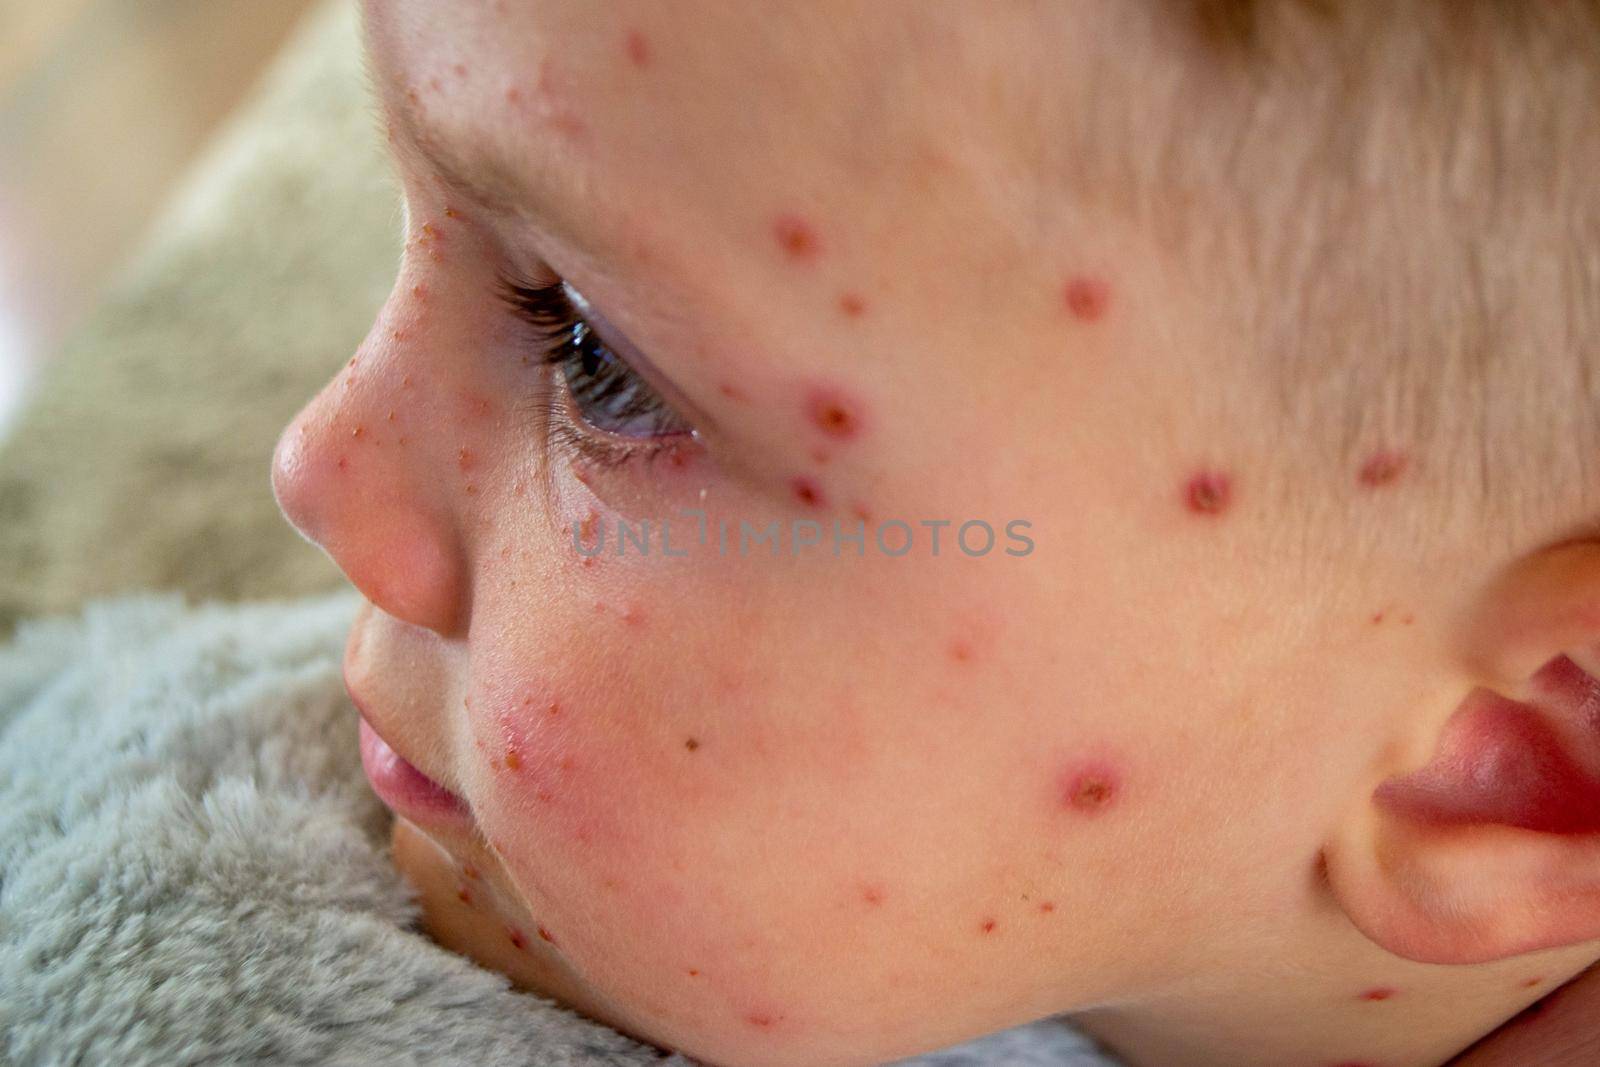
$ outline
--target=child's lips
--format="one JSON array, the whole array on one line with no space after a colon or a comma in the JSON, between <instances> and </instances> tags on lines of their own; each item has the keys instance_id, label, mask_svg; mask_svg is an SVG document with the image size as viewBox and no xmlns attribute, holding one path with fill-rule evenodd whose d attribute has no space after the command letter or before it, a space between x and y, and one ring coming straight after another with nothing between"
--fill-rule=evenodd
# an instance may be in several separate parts
<instances>
[{"instance_id":1,"label":"child's lips","mask_svg":"<svg viewBox=\"0 0 1600 1067\"><path fill-rule=\"evenodd\" d=\"M427 776L394 750L376 731L363 714L360 720L360 750L364 770L376 793L395 812L412 820L435 824L471 824L471 813L466 801Z\"/></svg>"}]
</instances>

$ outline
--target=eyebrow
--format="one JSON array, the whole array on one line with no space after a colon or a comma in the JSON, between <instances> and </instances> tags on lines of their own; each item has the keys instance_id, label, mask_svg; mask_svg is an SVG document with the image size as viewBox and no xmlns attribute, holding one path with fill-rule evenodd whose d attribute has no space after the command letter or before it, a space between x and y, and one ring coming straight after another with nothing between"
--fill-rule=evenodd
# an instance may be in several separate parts
<instances>
[{"instance_id":1,"label":"eyebrow","mask_svg":"<svg viewBox=\"0 0 1600 1067\"><path fill-rule=\"evenodd\" d=\"M432 173L454 192L492 212L503 215L530 218L546 228L574 237L578 235L567 210L570 200L557 194L559 183L554 180L554 168L511 166L500 145L491 139L489 150L476 143L465 153L419 122L411 95L412 108L386 109L396 134L390 145L394 155L401 161Z\"/></svg>"}]
</instances>

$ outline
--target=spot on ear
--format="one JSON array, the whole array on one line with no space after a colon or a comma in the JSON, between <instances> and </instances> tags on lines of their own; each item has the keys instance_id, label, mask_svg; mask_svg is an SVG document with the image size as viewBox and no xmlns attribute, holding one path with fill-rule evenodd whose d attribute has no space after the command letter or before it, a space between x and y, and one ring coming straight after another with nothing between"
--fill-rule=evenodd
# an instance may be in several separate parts
<instances>
[{"instance_id":1,"label":"spot on ear","mask_svg":"<svg viewBox=\"0 0 1600 1067\"><path fill-rule=\"evenodd\" d=\"M1101 763L1075 769L1070 769L1063 775L1060 796L1061 805L1066 809L1086 814L1098 814L1112 805L1117 798L1120 790L1117 772Z\"/></svg>"},{"instance_id":2,"label":"spot on ear","mask_svg":"<svg viewBox=\"0 0 1600 1067\"><path fill-rule=\"evenodd\" d=\"M809 507L819 507L823 505L825 500L821 487L812 479L804 476L798 476L791 480L791 488L794 495L800 503Z\"/></svg>"},{"instance_id":3,"label":"spot on ear","mask_svg":"<svg viewBox=\"0 0 1600 1067\"><path fill-rule=\"evenodd\" d=\"M1407 466L1407 459L1405 454L1390 450L1382 450L1371 455L1362 464L1357 475L1359 484L1367 488L1376 488L1390 485L1399 479Z\"/></svg>"},{"instance_id":4,"label":"spot on ear","mask_svg":"<svg viewBox=\"0 0 1600 1067\"><path fill-rule=\"evenodd\" d=\"M649 66L651 59L651 48L648 40L643 33L636 29L630 29L626 35L624 44L626 55L633 66L642 69Z\"/></svg>"},{"instance_id":5,"label":"spot on ear","mask_svg":"<svg viewBox=\"0 0 1600 1067\"><path fill-rule=\"evenodd\" d=\"M1397 990L1390 987L1374 987L1363 991L1359 994L1358 999L1370 1002L1379 1002L1388 1000L1396 995Z\"/></svg>"},{"instance_id":6,"label":"spot on ear","mask_svg":"<svg viewBox=\"0 0 1600 1067\"><path fill-rule=\"evenodd\" d=\"M1185 485L1184 498L1187 509L1197 515L1217 516L1225 512L1232 504L1233 493L1231 479L1225 474L1213 471L1205 471L1194 474Z\"/></svg>"},{"instance_id":7,"label":"spot on ear","mask_svg":"<svg viewBox=\"0 0 1600 1067\"><path fill-rule=\"evenodd\" d=\"M799 261L813 261L820 253L820 241L815 231L810 224L797 215L779 215L773 222L773 234L780 248L789 258Z\"/></svg>"},{"instance_id":8,"label":"spot on ear","mask_svg":"<svg viewBox=\"0 0 1600 1067\"><path fill-rule=\"evenodd\" d=\"M1077 320L1088 323L1098 321L1103 318L1108 308L1110 297L1110 285L1102 279L1088 276L1076 276L1068 280L1063 287L1063 301L1070 314Z\"/></svg>"},{"instance_id":9,"label":"spot on ear","mask_svg":"<svg viewBox=\"0 0 1600 1067\"><path fill-rule=\"evenodd\" d=\"M806 398L805 407L808 420L823 433L831 437L842 440L854 439L861 432L863 420L861 416L859 404L835 390L823 388L811 390Z\"/></svg>"}]
</instances>

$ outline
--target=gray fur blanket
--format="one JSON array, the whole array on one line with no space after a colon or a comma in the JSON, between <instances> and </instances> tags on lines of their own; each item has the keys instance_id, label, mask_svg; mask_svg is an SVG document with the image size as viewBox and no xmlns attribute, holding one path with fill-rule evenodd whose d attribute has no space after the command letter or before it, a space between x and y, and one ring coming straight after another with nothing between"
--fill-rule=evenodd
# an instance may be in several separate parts
<instances>
[{"instance_id":1,"label":"gray fur blanket","mask_svg":"<svg viewBox=\"0 0 1600 1067\"><path fill-rule=\"evenodd\" d=\"M339 682L340 653L356 599L343 595L294 602L190 608L175 596L129 598L92 605L82 616L26 623L0 655L0 1059L12 1064L439 1064L579 1067L690 1062L652 1049L510 986L505 979L439 947L416 931L412 895L386 859L388 815L367 788L357 755L355 717ZM1111 1063L1065 1026L1047 1021L910 1061L926 1067L969 1065L1104 1067Z\"/></svg>"}]
</instances>

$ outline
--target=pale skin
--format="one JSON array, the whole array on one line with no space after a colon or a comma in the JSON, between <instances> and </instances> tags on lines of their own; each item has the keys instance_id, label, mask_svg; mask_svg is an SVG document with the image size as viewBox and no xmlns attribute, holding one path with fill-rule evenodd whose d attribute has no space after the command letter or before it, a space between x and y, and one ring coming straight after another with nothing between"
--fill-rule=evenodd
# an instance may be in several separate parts
<instances>
[{"instance_id":1,"label":"pale skin","mask_svg":"<svg viewBox=\"0 0 1600 1067\"><path fill-rule=\"evenodd\" d=\"M1070 47L1107 47L1114 27L1074 7L971 20L956 6L813 7L371 0L367 42L406 200L407 250L393 293L356 356L283 434L273 472L280 503L369 599L351 635L345 674L367 717L400 754L468 804L460 824L396 820L395 861L421 892L428 930L440 943L639 1038L718 1064L872 1064L1064 1011L1136 1065L1441 1064L1600 958L1600 868L1593 837L1552 826L1550 797L1493 773L1470 797L1460 781L1529 738L1502 722L1547 721L1585 774L1600 775L1600 754L1582 719L1600 670L1600 544L1580 537L1583 514L1508 553L1466 542L1435 545L1424 570L1410 551L1307 566L1282 548L1285 518L1251 495L1276 459L1189 401L1230 376L1229 346L1209 331L1197 282L1137 228L1068 203L1046 218L1011 209L1030 200L1023 128L986 120L972 81L1075 105L1069 62L1050 84L1007 85L1022 41L1061 32ZM1027 556L959 554L888 556L579 556L571 528L670 516L688 507L736 521L1028 520L1035 549ZM648 457L596 463L573 413L537 336L502 299L503 279L570 283L693 434ZM1418 506L1429 457L1387 452L1315 476L1374 529ZM1421 791L1453 818L1378 788L1428 766L1475 692L1509 701Z\"/></svg>"}]
</instances>

